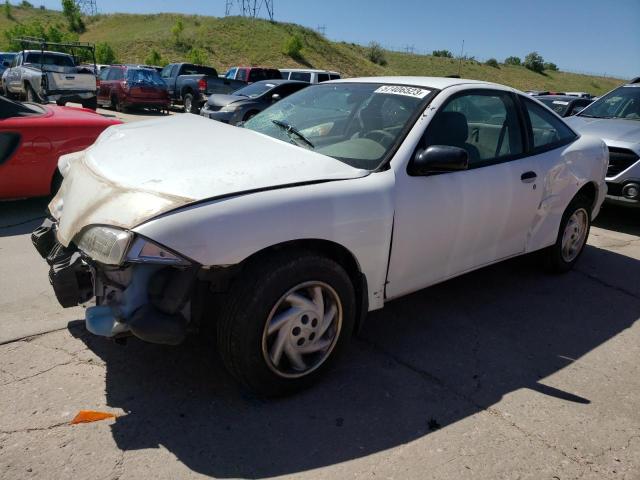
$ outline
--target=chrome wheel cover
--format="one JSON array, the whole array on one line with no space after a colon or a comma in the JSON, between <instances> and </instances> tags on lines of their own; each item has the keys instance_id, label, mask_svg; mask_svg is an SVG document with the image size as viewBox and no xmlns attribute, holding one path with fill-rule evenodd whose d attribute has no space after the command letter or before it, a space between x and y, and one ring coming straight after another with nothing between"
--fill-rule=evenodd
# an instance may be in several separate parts
<instances>
[{"instance_id":1,"label":"chrome wheel cover","mask_svg":"<svg viewBox=\"0 0 640 480\"><path fill-rule=\"evenodd\" d=\"M573 212L566 225L563 233L561 249L561 254L564 261L568 263L572 262L580 253L586 241L589 222L588 213L583 207Z\"/></svg>"},{"instance_id":2,"label":"chrome wheel cover","mask_svg":"<svg viewBox=\"0 0 640 480\"><path fill-rule=\"evenodd\" d=\"M340 336L342 325L343 311L339 296L332 287L325 283L316 280L299 284L288 291L278 300L269 315L262 335L262 351L264 359L271 370L279 376L287 378L298 378L309 374L318 368L329 358Z\"/></svg>"}]
</instances>

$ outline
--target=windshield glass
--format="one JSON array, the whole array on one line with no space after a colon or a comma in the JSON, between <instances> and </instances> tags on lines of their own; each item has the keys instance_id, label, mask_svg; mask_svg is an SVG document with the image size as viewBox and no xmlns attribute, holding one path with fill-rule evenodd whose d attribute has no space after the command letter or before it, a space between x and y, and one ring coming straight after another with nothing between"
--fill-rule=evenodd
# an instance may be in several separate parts
<instances>
[{"instance_id":1,"label":"windshield glass","mask_svg":"<svg viewBox=\"0 0 640 480\"><path fill-rule=\"evenodd\" d=\"M32 53L27 54L26 58L25 63L38 64L63 67L75 67L72 57L65 55L56 54L48 53L40 54L42 53Z\"/></svg>"},{"instance_id":2,"label":"windshield glass","mask_svg":"<svg viewBox=\"0 0 640 480\"><path fill-rule=\"evenodd\" d=\"M156 70L146 69L129 69L127 72L127 82L134 84L144 84L161 86L165 86L165 83L162 79L160 75Z\"/></svg>"},{"instance_id":3,"label":"windshield glass","mask_svg":"<svg viewBox=\"0 0 640 480\"><path fill-rule=\"evenodd\" d=\"M546 98L538 98L538 100L544 104L558 114L558 115L563 116L569 108L569 101L561 100Z\"/></svg>"},{"instance_id":4,"label":"windshield glass","mask_svg":"<svg viewBox=\"0 0 640 480\"><path fill-rule=\"evenodd\" d=\"M423 110L431 90L420 87L372 84L341 83L311 86L283 99L245 123L244 127L264 134L337 159L357 168L374 170L386 159L387 155L400 140L403 131L413 123L416 115Z\"/></svg>"},{"instance_id":5,"label":"windshield glass","mask_svg":"<svg viewBox=\"0 0 640 480\"><path fill-rule=\"evenodd\" d=\"M245 96L251 98L256 98L262 95L277 86L273 83L267 82L258 82L239 89L232 94L235 95Z\"/></svg>"},{"instance_id":6,"label":"windshield glass","mask_svg":"<svg viewBox=\"0 0 640 480\"><path fill-rule=\"evenodd\" d=\"M614 118L640 120L640 86L622 86L597 100L578 114L579 116L601 118Z\"/></svg>"}]
</instances>

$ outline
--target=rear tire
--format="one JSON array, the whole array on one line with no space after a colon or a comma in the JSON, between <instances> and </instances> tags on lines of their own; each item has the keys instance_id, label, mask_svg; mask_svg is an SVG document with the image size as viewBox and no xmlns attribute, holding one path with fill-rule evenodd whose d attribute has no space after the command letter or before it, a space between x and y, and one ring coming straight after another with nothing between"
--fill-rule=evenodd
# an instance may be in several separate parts
<instances>
[{"instance_id":1,"label":"rear tire","mask_svg":"<svg viewBox=\"0 0 640 480\"><path fill-rule=\"evenodd\" d=\"M184 109L185 113L198 114L200 109L196 103L197 103L192 93L186 93L183 98Z\"/></svg>"},{"instance_id":2,"label":"rear tire","mask_svg":"<svg viewBox=\"0 0 640 480\"><path fill-rule=\"evenodd\" d=\"M571 270L577 262L584 249L590 231L591 223L591 209L592 203L589 198L583 195L577 195L571 202L563 214L557 238L556 243L543 251L543 257L545 269L551 273L565 273Z\"/></svg>"},{"instance_id":3,"label":"rear tire","mask_svg":"<svg viewBox=\"0 0 640 480\"><path fill-rule=\"evenodd\" d=\"M111 104L113 109L118 112L124 112L125 110L121 103L116 95L111 96Z\"/></svg>"},{"instance_id":4,"label":"rear tire","mask_svg":"<svg viewBox=\"0 0 640 480\"><path fill-rule=\"evenodd\" d=\"M263 396L279 396L305 388L316 382L348 345L355 323L356 305L354 288L345 270L332 260L310 252L298 251L283 251L248 265L231 287L222 315L217 324L217 337L218 349L225 365L231 374L250 390Z\"/></svg>"},{"instance_id":5,"label":"rear tire","mask_svg":"<svg viewBox=\"0 0 640 480\"><path fill-rule=\"evenodd\" d=\"M92 98L82 102L82 107L85 108L90 109L95 111L96 110L98 106L97 101L97 97L92 97Z\"/></svg>"}]
</instances>

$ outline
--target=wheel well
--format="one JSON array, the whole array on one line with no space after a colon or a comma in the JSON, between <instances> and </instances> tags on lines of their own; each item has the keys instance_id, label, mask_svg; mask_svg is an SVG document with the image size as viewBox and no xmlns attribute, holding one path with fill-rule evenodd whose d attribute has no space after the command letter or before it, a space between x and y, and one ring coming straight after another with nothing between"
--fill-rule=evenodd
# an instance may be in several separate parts
<instances>
[{"instance_id":1,"label":"wheel well","mask_svg":"<svg viewBox=\"0 0 640 480\"><path fill-rule=\"evenodd\" d=\"M243 261L240 266L245 265L249 262L253 262L258 260L277 251L289 250L306 251L320 254L334 261L343 267L350 278L355 290L357 310L355 332L359 330L368 311L368 289L367 280L361 270L357 260L352 253L346 248L338 243L326 240L314 239L306 239L286 242L268 247L253 254Z\"/></svg>"},{"instance_id":2,"label":"wheel well","mask_svg":"<svg viewBox=\"0 0 640 480\"><path fill-rule=\"evenodd\" d=\"M581 188L577 193L576 196L580 195L588 198L591 203L591 212L593 212L597 198L597 185L593 182L589 182L584 185Z\"/></svg>"},{"instance_id":3,"label":"wheel well","mask_svg":"<svg viewBox=\"0 0 640 480\"><path fill-rule=\"evenodd\" d=\"M257 110L251 110L245 114L243 118L243 120L248 120L248 119L251 115L255 115L259 113L261 113Z\"/></svg>"},{"instance_id":4,"label":"wheel well","mask_svg":"<svg viewBox=\"0 0 640 480\"><path fill-rule=\"evenodd\" d=\"M184 100L185 95L188 94L192 94L193 96L193 91L190 87L186 87L182 90L181 95L181 96Z\"/></svg>"}]
</instances>

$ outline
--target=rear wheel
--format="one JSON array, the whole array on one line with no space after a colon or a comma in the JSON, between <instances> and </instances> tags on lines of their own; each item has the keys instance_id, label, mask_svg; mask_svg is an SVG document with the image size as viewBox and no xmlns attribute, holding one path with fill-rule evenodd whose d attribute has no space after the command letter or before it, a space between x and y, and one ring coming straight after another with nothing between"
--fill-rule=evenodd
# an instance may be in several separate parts
<instances>
[{"instance_id":1,"label":"rear wheel","mask_svg":"<svg viewBox=\"0 0 640 480\"><path fill-rule=\"evenodd\" d=\"M259 112L255 111L250 111L252 112L248 112L243 119L245 122L251 119L256 116Z\"/></svg>"},{"instance_id":2,"label":"rear wheel","mask_svg":"<svg viewBox=\"0 0 640 480\"><path fill-rule=\"evenodd\" d=\"M555 244L544 251L545 261L545 265L548 270L555 273L565 273L572 269L577 262L584 249L589 234L591 223L591 201L585 195L579 195L574 198L565 211L562 218L556 242Z\"/></svg>"},{"instance_id":3,"label":"rear wheel","mask_svg":"<svg viewBox=\"0 0 640 480\"><path fill-rule=\"evenodd\" d=\"M125 110L124 106L122 105L117 96L118 95L113 95L111 99L111 104L114 110L118 112L124 112Z\"/></svg>"},{"instance_id":4,"label":"rear wheel","mask_svg":"<svg viewBox=\"0 0 640 480\"><path fill-rule=\"evenodd\" d=\"M191 113L193 114L198 113L197 108L194 102L195 102L194 97L192 93L186 93L183 97L184 109L185 113Z\"/></svg>"},{"instance_id":5,"label":"rear wheel","mask_svg":"<svg viewBox=\"0 0 640 480\"><path fill-rule=\"evenodd\" d=\"M97 97L93 97L89 99L82 102L82 107L87 109L96 110L98 105L97 104Z\"/></svg>"},{"instance_id":6,"label":"rear wheel","mask_svg":"<svg viewBox=\"0 0 640 480\"><path fill-rule=\"evenodd\" d=\"M224 313L217 324L218 349L228 370L249 389L261 395L277 396L307 387L316 381L348 344L355 321L355 292L348 275L341 266L328 258L305 252L282 252L246 268L229 296Z\"/></svg>"}]
</instances>

